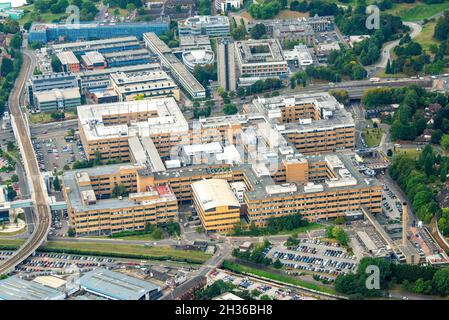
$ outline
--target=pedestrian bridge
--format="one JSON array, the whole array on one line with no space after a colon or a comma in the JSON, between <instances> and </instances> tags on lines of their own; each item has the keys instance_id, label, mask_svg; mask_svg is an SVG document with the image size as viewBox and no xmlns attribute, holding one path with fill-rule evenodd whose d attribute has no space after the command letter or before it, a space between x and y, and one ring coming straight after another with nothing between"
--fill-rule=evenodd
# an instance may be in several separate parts
<instances>
[{"instance_id":1,"label":"pedestrian bridge","mask_svg":"<svg viewBox=\"0 0 449 320\"><path fill-rule=\"evenodd\" d=\"M15 209L22 208L29 208L34 206L34 201L31 199L21 199L23 200L19 200L13 201L11 203L11 208ZM63 210L67 209L67 205L65 201L55 201L51 203L50 202L49 206L51 210Z\"/></svg>"}]
</instances>

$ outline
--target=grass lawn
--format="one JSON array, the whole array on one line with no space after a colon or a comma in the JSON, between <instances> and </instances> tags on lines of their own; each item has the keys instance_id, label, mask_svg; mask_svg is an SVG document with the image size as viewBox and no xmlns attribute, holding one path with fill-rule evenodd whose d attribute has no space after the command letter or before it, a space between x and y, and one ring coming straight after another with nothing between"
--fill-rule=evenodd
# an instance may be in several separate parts
<instances>
[{"instance_id":1,"label":"grass lawn","mask_svg":"<svg viewBox=\"0 0 449 320\"><path fill-rule=\"evenodd\" d=\"M424 50L429 51L430 46L433 44L438 45L439 41L435 40L433 37L436 21L431 21L424 25L422 30L420 34L414 38L414 41L418 43L422 46Z\"/></svg>"},{"instance_id":2,"label":"grass lawn","mask_svg":"<svg viewBox=\"0 0 449 320\"><path fill-rule=\"evenodd\" d=\"M54 120L51 116L51 112L41 112L39 113L30 113L29 116L29 120L34 124L42 124L46 123L55 122L59 120ZM65 111L65 120L68 120L73 119L77 117L76 112L72 110L68 111Z\"/></svg>"},{"instance_id":3,"label":"grass lawn","mask_svg":"<svg viewBox=\"0 0 449 320\"><path fill-rule=\"evenodd\" d=\"M137 245L115 244L108 243L84 242L48 241L41 249L45 251L50 251L80 254L125 257L127 258L164 260L185 261L193 263L202 263L206 261L210 258L210 255L200 251L184 250L179 250L173 249L168 246L148 247ZM0 248L18 248L24 241L20 239L0 239Z\"/></svg>"},{"instance_id":4,"label":"grass lawn","mask_svg":"<svg viewBox=\"0 0 449 320\"><path fill-rule=\"evenodd\" d=\"M387 74L385 73L385 69L382 69L377 75L378 77L383 78L406 78L410 77L405 74L401 73L391 74Z\"/></svg>"},{"instance_id":5,"label":"grass lawn","mask_svg":"<svg viewBox=\"0 0 449 320\"><path fill-rule=\"evenodd\" d=\"M418 21L430 18L434 15L447 9L449 9L449 2L442 3L433 4L417 3L401 3L393 4L393 8L387 11L387 12L401 17L403 21Z\"/></svg>"},{"instance_id":6,"label":"grass lawn","mask_svg":"<svg viewBox=\"0 0 449 320\"><path fill-rule=\"evenodd\" d=\"M34 5L32 3L31 5L23 6L18 9L21 9L27 11L22 18L18 21L21 26L22 26L28 21L34 20L31 17L31 13L34 9ZM51 22L55 20L59 20L60 16L65 16L66 14L65 12L63 13L54 14L50 12L45 12L47 13L42 13L40 14L41 20L40 22Z\"/></svg>"},{"instance_id":7,"label":"grass lawn","mask_svg":"<svg viewBox=\"0 0 449 320\"><path fill-rule=\"evenodd\" d=\"M372 128L368 129L364 129L362 133L362 135L368 147L374 147L379 145L383 134L383 130L379 128Z\"/></svg>"},{"instance_id":8,"label":"grass lawn","mask_svg":"<svg viewBox=\"0 0 449 320\"><path fill-rule=\"evenodd\" d=\"M237 273L246 274L250 274L281 282L298 286L317 291L331 294L335 294L335 290L333 288L320 285L308 282L291 276L281 275L267 271L246 266L226 260L225 260L222 265L223 268Z\"/></svg>"},{"instance_id":9,"label":"grass lawn","mask_svg":"<svg viewBox=\"0 0 449 320\"><path fill-rule=\"evenodd\" d=\"M399 155L402 154L406 155L407 157L414 158L418 158L421 153L421 151L419 148L418 150L415 148L395 148L395 154Z\"/></svg>"}]
</instances>

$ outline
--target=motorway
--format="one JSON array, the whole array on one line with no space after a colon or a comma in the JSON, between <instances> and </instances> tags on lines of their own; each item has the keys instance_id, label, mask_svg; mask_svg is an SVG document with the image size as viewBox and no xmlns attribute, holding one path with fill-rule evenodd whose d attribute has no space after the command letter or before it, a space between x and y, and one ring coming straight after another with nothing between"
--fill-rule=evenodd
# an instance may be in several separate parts
<instances>
[{"instance_id":1,"label":"motorway","mask_svg":"<svg viewBox=\"0 0 449 320\"><path fill-rule=\"evenodd\" d=\"M15 133L21 152L27 177L32 186L32 197L35 203L34 214L34 228L33 232L24 245L15 252L8 260L2 261L0 268L0 275L11 271L20 263L34 252L46 239L51 223L51 214L48 205L47 196L29 134L28 124L20 107L20 97L30 73L34 71L35 63L34 59L26 50L22 50L23 56L23 64L19 75L9 98L9 106L12 117L16 127ZM26 38L23 43L26 45Z\"/></svg>"}]
</instances>

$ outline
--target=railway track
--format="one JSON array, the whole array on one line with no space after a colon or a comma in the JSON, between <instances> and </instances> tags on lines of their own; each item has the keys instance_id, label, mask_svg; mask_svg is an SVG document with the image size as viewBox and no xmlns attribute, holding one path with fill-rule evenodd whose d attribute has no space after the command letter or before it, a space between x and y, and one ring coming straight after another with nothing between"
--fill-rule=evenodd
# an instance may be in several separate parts
<instances>
[{"instance_id":1,"label":"railway track","mask_svg":"<svg viewBox=\"0 0 449 320\"><path fill-rule=\"evenodd\" d=\"M10 273L19 264L33 253L46 239L51 223L51 213L48 204L48 198L45 187L43 183L29 133L28 125L20 107L20 97L25 85L26 81L30 74L34 69L34 64L31 57L27 52L23 50L23 62L21 70L9 98L9 109L15 123L15 128L14 132L16 140L19 145L27 176L32 186L32 195L35 205L33 212L34 218L36 224L33 232L24 244L7 260L3 261L0 265L0 274Z\"/></svg>"}]
</instances>

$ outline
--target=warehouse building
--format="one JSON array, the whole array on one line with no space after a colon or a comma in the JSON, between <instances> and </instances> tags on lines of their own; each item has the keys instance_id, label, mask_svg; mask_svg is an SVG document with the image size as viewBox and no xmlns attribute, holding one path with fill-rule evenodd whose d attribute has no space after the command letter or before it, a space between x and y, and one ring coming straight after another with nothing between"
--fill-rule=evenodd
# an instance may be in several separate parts
<instances>
[{"instance_id":1,"label":"warehouse building","mask_svg":"<svg viewBox=\"0 0 449 320\"><path fill-rule=\"evenodd\" d=\"M80 71L80 64L77 58L73 52L71 51L65 51L57 54L57 58L60 60L64 72L71 72L76 73Z\"/></svg>"},{"instance_id":2,"label":"warehouse building","mask_svg":"<svg viewBox=\"0 0 449 320\"><path fill-rule=\"evenodd\" d=\"M90 51L81 56L81 60L84 68L88 70L101 69L105 69L106 67L106 63L105 59L102 54L96 51Z\"/></svg>"},{"instance_id":3,"label":"warehouse building","mask_svg":"<svg viewBox=\"0 0 449 320\"><path fill-rule=\"evenodd\" d=\"M117 37L106 39L86 41L80 41L68 43L58 44L53 44L49 46L49 51L53 53L57 53L65 51L71 51L77 54L84 54L89 51L97 51L103 53L122 51L138 49L141 48L138 39L134 36L129 37Z\"/></svg>"},{"instance_id":4,"label":"warehouse building","mask_svg":"<svg viewBox=\"0 0 449 320\"><path fill-rule=\"evenodd\" d=\"M105 269L97 269L87 273L78 280L81 288L86 291L99 296L112 300L156 300L160 298L162 294L161 288L153 283L135 278L121 273Z\"/></svg>"},{"instance_id":5,"label":"warehouse building","mask_svg":"<svg viewBox=\"0 0 449 320\"><path fill-rule=\"evenodd\" d=\"M21 279L17 276L13 276L0 281L0 300L61 300L65 299L65 293L52 288L33 281L28 281Z\"/></svg>"},{"instance_id":6,"label":"warehouse building","mask_svg":"<svg viewBox=\"0 0 449 320\"><path fill-rule=\"evenodd\" d=\"M191 35L197 35L220 36L225 36L230 34L230 24L229 20L227 16L220 16L198 16L190 17L184 20L178 21L178 31L180 36Z\"/></svg>"},{"instance_id":7,"label":"warehouse building","mask_svg":"<svg viewBox=\"0 0 449 320\"><path fill-rule=\"evenodd\" d=\"M39 23L34 23L29 31L28 40L30 44L34 42L40 43L44 43L56 41L74 41L100 39L113 38L129 36L133 36L142 39L142 35L147 32L153 32L159 35L169 31L169 19L161 19L147 22L123 23L94 23L90 22L86 23L81 23L74 29L72 24L63 24L51 23L47 24Z\"/></svg>"},{"instance_id":8,"label":"warehouse building","mask_svg":"<svg viewBox=\"0 0 449 320\"><path fill-rule=\"evenodd\" d=\"M74 108L81 105L81 96L78 88L71 88L67 89L54 89L49 91L45 91L39 92L34 93L34 101L33 105L37 110L42 112L62 110L70 108Z\"/></svg>"},{"instance_id":9,"label":"warehouse building","mask_svg":"<svg viewBox=\"0 0 449 320\"><path fill-rule=\"evenodd\" d=\"M156 54L160 60L162 65L169 69L171 74L175 81L189 93L193 99L206 97L206 90L178 59L173 53L171 49L154 33L144 33L144 39L146 47Z\"/></svg>"}]
</instances>

